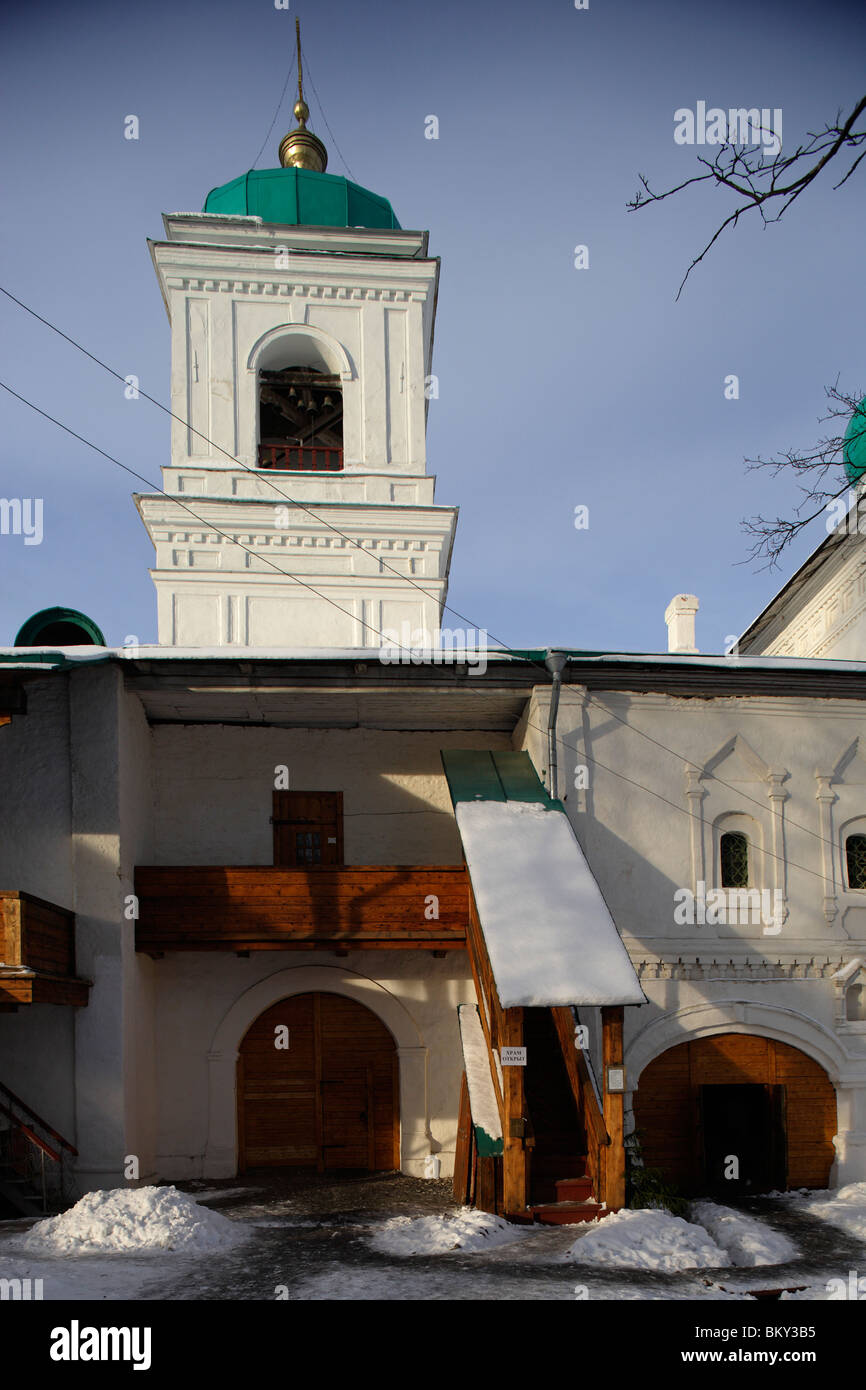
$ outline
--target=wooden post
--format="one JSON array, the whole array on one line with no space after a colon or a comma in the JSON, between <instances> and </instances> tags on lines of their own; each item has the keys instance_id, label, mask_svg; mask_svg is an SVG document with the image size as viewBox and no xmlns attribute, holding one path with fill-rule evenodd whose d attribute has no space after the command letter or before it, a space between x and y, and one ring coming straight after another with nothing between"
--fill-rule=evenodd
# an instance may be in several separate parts
<instances>
[{"instance_id":1,"label":"wooden post","mask_svg":"<svg viewBox=\"0 0 866 1390\"><path fill-rule=\"evenodd\" d=\"M504 1098L503 1207L505 1215L525 1215L527 1204L527 1168L524 1138L524 1068L520 1066L502 1066ZM503 1010L500 1047L523 1047L523 1008L515 1007Z\"/></svg>"},{"instance_id":2,"label":"wooden post","mask_svg":"<svg viewBox=\"0 0 866 1390\"><path fill-rule=\"evenodd\" d=\"M470 1190L470 1176L472 1153L472 1126L467 1078L464 1070L462 1075L453 1179L453 1194L455 1200L462 1206L468 1201Z\"/></svg>"},{"instance_id":3,"label":"wooden post","mask_svg":"<svg viewBox=\"0 0 866 1390\"><path fill-rule=\"evenodd\" d=\"M608 1087L608 1067L623 1066L623 1006L602 1006L603 1105L605 1125L611 1140L605 1156L604 1173L604 1199L611 1210L618 1210L626 1205L626 1187L624 1135L624 1094L620 1092L611 1092Z\"/></svg>"}]
</instances>

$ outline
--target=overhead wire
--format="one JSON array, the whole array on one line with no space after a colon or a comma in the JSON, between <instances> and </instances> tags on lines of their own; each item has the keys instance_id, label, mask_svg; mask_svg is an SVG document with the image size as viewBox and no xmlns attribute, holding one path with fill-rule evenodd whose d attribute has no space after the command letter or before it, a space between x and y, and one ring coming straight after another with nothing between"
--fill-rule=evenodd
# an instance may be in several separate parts
<instances>
[{"instance_id":1,"label":"overhead wire","mask_svg":"<svg viewBox=\"0 0 866 1390\"><path fill-rule=\"evenodd\" d=\"M303 503L283 491L267 474L267 470L255 469L244 463L155 398L138 386L138 394L176 421L190 430L210 446L241 468L265 482L282 498L325 526L348 543L368 554L359 541L342 531ZM711 777L716 783L765 811L766 805L739 787L735 787L713 774L709 774L698 764L678 751L669 747L621 717L609 705L598 700L587 692L586 700L620 723L626 728L649 741L663 751L683 762L706 777ZM239 541L223 532L196 514L175 495L168 493L92 443L7 386L0 382L4 389L43 416L139 479L170 501L178 504L204 526L236 544L242 549L247 550ZM94 354L52 322L15 296L5 286L0 286L1 293L120 382L126 382L126 377ZM405 653L414 650L394 641L372 625L361 619L294 574L279 567L258 552L247 551L272 566L277 572L309 589L344 614L384 640L389 648L397 647ZM428 589L384 560L378 563L406 583L417 589L427 598L435 597L435 590ZM505 650L509 650L506 643L487 630L478 628L468 617L447 603L442 606L444 611L452 614L477 632L483 631ZM786 824L803 832L835 849L835 843L811 828L794 821L788 817ZM556 741L565 749L578 753L614 775L629 779L591 758L584 748L569 744L557 736ZM521 655L518 659L548 675L546 667L541 662ZM679 810L690 818L693 814L689 809L679 806ZM651 788L641 788L653 795L662 795L653 792ZM764 854L773 857L769 850L762 850ZM479 694L486 693L466 686ZM816 875L826 882L824 874ZM546 735L547 730L536 727ZM643 786L635 781L634 786ZM706 824L710 824L699 817Z\"/></svg>"}]
</instances>

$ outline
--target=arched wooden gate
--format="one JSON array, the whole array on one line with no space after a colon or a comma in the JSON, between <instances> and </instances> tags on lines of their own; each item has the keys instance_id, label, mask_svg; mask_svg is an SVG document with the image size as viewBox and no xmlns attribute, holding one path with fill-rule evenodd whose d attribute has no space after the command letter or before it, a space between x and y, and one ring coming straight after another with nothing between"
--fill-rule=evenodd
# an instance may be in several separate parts
<instances>
[{"instance_id":1,"label":"arched wooden gate","mask_svg":"<svg viewBox=\"0 0 866 1390\"><path fill-rule=\"evenodd\" d=\"M655 1058L642 1072L634 1099L635 1124L645 1165L659 1169L685 1193L745 1193L797 1187L826 1188L835 1153L832 1141L837 1129L835 1089L822 1067L797 1048L759 1035L727 1033L680 1043Z\"/></svg>"},{"instance_id":2,"label":"arched wooden gate","mask_svg":"<svg viewBox=\"0 0 866 1390\"><path fill-rule=\"evenodd\" d=\"M399 1120L397 1054L393 1037L377 1016L360 1003L337 994L308 993L286 998L262 1013L245 1034L239 1052L237 1079L238 1113L238 1172L257 1166L305 1166L323 1171L337 1169L392 1170L399 1167Z\"/></svg>"}]
</instances>

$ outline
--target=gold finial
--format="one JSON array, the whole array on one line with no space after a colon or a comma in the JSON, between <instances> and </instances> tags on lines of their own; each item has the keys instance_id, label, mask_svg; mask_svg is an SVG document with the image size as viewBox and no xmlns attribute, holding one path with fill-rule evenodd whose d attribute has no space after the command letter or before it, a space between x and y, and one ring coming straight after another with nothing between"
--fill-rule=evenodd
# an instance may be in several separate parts
<instances>
[{"instance_id":1,"label":"gold finial","mask_svg":"<svg viewBox=\"0 0 866 1390\"><path fill-rule=\"evenodd\" d=\"M306 128L306 121L309 116L309 109L303 97L303 85L299 19L296 18L296 31L298 74L298 98L293 109L293 113L298 123L297 127L284 136L279 146L279 156L282 167L296 167L323 173L327 166L327 151L322 141Z\"/></svg>"}]
</instances>

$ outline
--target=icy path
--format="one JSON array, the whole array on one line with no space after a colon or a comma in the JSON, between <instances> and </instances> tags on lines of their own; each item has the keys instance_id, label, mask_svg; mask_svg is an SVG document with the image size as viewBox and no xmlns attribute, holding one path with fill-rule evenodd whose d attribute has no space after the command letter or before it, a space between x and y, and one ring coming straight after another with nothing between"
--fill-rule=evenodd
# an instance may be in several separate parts
<instances>
[{"instance_id":1,"label":"icy path","mask_svg":"<svg viewBox=\"0 0 866 1390\"><path fill-rule=\"evenodd\" d=\"M766 1228L768 1235L785 1235L800 1253L785 1263L753 1268L732 1266L667 1273L652 1270L631 1270L563 1258L575 1241L576 1227L523 1230L513 1242L438 1254L401 1256L375 1249L384 1229L397 1218L425 1218L434 1226L447 1213L455 1213L448 1184L392 1176L312 1182L272 1179L257 1172L243 1188L236 1179L217 1192L214 1184L198 1186L210 1206L252 1231L252 1239L237 1248L203 1253L36 1258L13 1255L3 1237L21 1223L0 1223L0 1277L43 1277L46 1298L271 1301L280 1297L295 1301L335 1300L438 1301L709 1300L728 1299L751 1300L748 1290L807 1289L801 1297L825 1297L829 1279L846 1279L851 1269L866 1273L866 1241L817 1218L797 1200L755 1198L738 1208Z\"/></svg>"}]
</instances>

